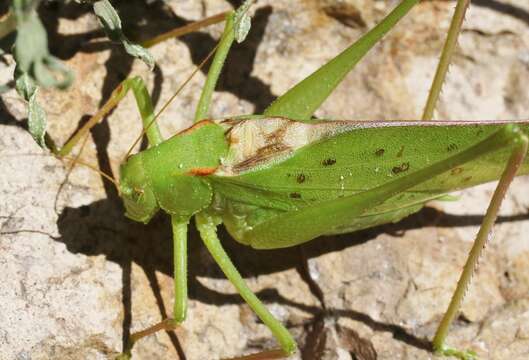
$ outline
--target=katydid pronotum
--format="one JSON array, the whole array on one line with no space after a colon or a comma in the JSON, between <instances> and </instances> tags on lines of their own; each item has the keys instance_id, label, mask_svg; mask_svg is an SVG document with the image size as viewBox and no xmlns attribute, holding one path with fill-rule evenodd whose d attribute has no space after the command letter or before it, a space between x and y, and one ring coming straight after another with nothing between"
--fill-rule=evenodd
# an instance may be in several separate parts
<instances>
[{"instance_id":1,"label":"katydid pronotum","mask_svg":"<svg viewBox=\"0 0 529 360\"><path fill-rule=\"evenodd\" d=\"M175 294L174 321L165 321L150 330L171 328L185 317L186 286L185 281L185 231L190 217L196 215L197 226L209 250L247 301L270 328L282 346L282 350L260 354L262 359L295 351L295 344L281 324L274 320L238 277L216 238L215 228L221 220L235 239L258 248L274 248L291 246L325 234L348 232L399 219L419 209L425 201L435 198L449 190L470 186L501 177L505 165L509 163L481 232L483 241L489 231L504 191L526 152L527 121L516 125L498 122L483 124L459 122L394 122L388 123L330 122L310 120L312 113L360 56L350 52L320 71L318 76L333 77L331 86L316 76L283 97L269 108L263 117L241 117L216 121L200 121L207 116L208 94L199 108L196 125L165 142L160 137L148 108L142 107L151 149L129 158L122 168L120 187L129 217L146 223L159 207L171 214L175 240ZM371 46L417 1L403 1L382 27L375 28L355 49ZM403 158L396 164L389 154L398 151L402 143L413 144L416 153L429 153L428 159ZM464 357L472 355L442 348L444 335L457 307L453 305L434 342L439 351ZM225 44L231 42L229 22L224 36ZM136 79L123 84L138 88L140 84ZM220 45L218 54L226 53L230 45ZM274 134L271 144L264 141L264 134ZM213 71L209 79L214 85L216 76ZM220 71L222 61L217 59L215 63ZM528 166L524 164L521 172L528 173ZM245 147L245 141L252 142L253 146ZM299 94L301 90L315 98ZM263 137L247 138L257 133Z\"/></svg>"}]
</instances>

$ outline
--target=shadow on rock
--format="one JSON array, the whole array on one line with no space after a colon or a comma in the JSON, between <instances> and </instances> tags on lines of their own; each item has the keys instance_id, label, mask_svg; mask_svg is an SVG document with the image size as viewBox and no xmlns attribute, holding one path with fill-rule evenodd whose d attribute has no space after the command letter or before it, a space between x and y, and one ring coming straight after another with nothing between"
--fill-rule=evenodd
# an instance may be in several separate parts
<instances>
[{"instance_id":1,"label":"shadow on rock","mask_svg":"<svg viewBox=\"0 0 529 360\"><path fill-rule=\"evenodd\" d=\"M70 252L91 256L104 255L107 259L120 265L123 270L123 299L125 314L123 326L124 345L130 332L131 318L131 301L130 274L132 261L144 270L157 301L162 316L167 316L160 293L160 288L154 273L159 272L172 276L172 237L169 217L162 214L157 215L148 225L139 224L125 218L121 202L111 195L112 200L105 199L77 208L66 208L59 217L58 226L61 236L59 240L65 244ZM397 224L392 224L344 235L318 238L302 246L304 254L314 257L362 244L384 233L402 234L407 230L428 226L449 227L479 225L482 219L481 215L457 216L443 214L432 208L427 207ZM294 268L299 272L304 258L299 246L285 249L271 250L256 250L235 242L221 227L218 234L228 253L244 278L266 274L270 274ZM202 244L195 227L191 225L189 237L189 298L203 303L219 305L230 304L242 304L243 301L238 294L223 294L205 287L196 277L204 277L218 279L225 277ZM375 330L389 331L397 339L422 349L429 349L429 342L410 334L400 326L378 322L359 312L340 309L325 309L321 307L310 307L283 297L274 289L264 289L257 294L262 300L291 306L313 314L314 318L322 315L335 317L346 316L362 322ZM529 219L529 215L499 217L499 222L508 222ZM183 351L174 333L169 333L176 349L184 357Z\"/></svg>"}]
</instances>

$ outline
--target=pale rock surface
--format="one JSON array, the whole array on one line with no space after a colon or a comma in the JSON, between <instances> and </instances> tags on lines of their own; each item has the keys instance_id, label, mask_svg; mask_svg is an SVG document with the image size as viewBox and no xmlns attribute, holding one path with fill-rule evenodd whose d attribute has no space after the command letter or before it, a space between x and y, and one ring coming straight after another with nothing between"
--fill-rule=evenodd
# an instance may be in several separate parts
<instances>
[{"instance_id":1,"label":"pale rock surface","mask_svg":"<svg viewBox=\"0 0 529 360\"><path fill-rule=\"evenodd\" d=\"M39 149L24 129L25 106L13 90L1 95L0 129L0 359L108 359L119 353L128 334L153 324L172 311L171 233L167 219L160 215L148 227L127 220L115 190L89 169L78 166L61 188L69 167ZM275 251L257 251L238 245L222 232L222 240L248 282L297 339L301 351L291 359L388 359L433 359L427 348L452 292L495 184L489 184L461 192L459 202L436 203L402 222L339 237L318 239L302 247ZM280 1L259 0L253 29L245 44L236 46L213 102L212 118L261 111L273 99L336 54L386 14L397 1L329 0ZM75 130L81 118L93 113L122 78L137 73L145 78L159 108L212 47L223 26L153 47L159 68L150 74L142 63L131 61L117 45L86 45L98 28L95 18L71 4L42 10L46 17L62 14L58 32L50 40L52 47L76 73L76 82L68 92L42 91L39 98L49 114L49 132L60 144ZM475 0L472 5L436 116L445 119L529 119L529 3L517 0ZM529 359L529 178L517 178L505 202L493 241L488 247L459 317L449 335L449 345L475 349L482 359ZM317 117L349 119L419 119L454 2L425 0L363 60L318 112ZM218 359L275 347L271 334L234 292L193 231L190 239L189 262L190 301L188 319L174 334L160 333L139 342L134 351L134 359ZM133 99L129 95L105 124L97 127L81 158L117 175L119 162L142 128ZM120 8L126 25L148 37L170 27L230 9L228 1L173 0L164 8L158 5L147 7L139 2L123 2ZM164 134L172 134L190 124L204 75L200 72L161 118ZM0 83L8 82L14 68L10 58L0 66Z\"/></svg>"}]
</instances>

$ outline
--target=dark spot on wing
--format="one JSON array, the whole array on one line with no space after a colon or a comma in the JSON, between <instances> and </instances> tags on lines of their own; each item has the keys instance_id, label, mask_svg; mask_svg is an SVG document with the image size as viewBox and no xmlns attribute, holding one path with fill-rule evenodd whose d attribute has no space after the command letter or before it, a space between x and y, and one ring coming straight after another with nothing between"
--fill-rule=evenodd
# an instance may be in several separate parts
<instances>
[{"instance_id":1,"label":"dark spot on wing","mask_svg":"<svg viewBox=\"0 0 529 360\"><path fill-rule=\"evenodd\" d=\"M397 154L397 158L403 157L402 156L405 148L404 145L402 145L398 153Z\"/></svg>"},{"instance_id":2,"label":"dark spot on wing","mask_svg":"<svg viewBox=\"0 0 529 360\"><path fill-rule=\"evenodd\" d=\"M322 161L322 165L327 166L331 166L335 164L336 163L336 159L331 158L327 158Z\"/></svg>"},{"instance_id":3,"label":"dark spot on wing","mask_svg":"<svg viewBox=\"0 0 529 360\"><path fill-rule=\"evenodd\" d=\"M452 143L447 146L447 152L452 152L457 150L458 148L458 146L454 143Z\"/></svg>"},{"instance_id":4,"label":"dark spot on wing","mask_svg":"<svg viewBox=\"0 0 529 360\"><path fill-rule=\"evenodd\" d=\"M381 148L375 151L375 155L380 157L380 156L384 155L385 151L385 149Z\"/></svg>"},{"instance_id":5,"label":"dark spot on wing","mask_svg":"<svg viewBox=\"0 0 529 360\"><path fill-rule=\"evenodd\" d=\"M301 173L296 177L296 181L301 184L302 183L304 183L306 179L306 176L302 173Z\"/></svg>"},{"instance_id":6,"label":"dark spot on wing","mask_svg":"<svg viewBox=\"0 0 529 360\"><path fill-rule=\"evenodd\" d=\"M291 193L289 194L290 198L296 199L300 199L301 198L301 194L296 192Z\"/></svg>"},{"instance_id":7,"label":"dark spot on wing","mask_svg":"<svg viewBox=\"0 0 529 360\"><path fill-rule=\"evenodd\" d=\"M452 175L456 175L460 174L465 170L461 167L457 167L453 169L452 168L451 173Z\"/></svg>"},{"instance_id":8,"label":"dark spot on wing","mask_svg":"<svg viewBox=\"0 0 529 360\"><path fill-rule=\"evenodd\" d=\"M405 162L398 166L393 167L392 171L395 175L400 173L408 171L410 166L409 162Z\"/></svg>"},{"instance_id":9,"label":"dark spot on wing","mask_svg":"<svg viewBox=\"0 0 529 360\"><path fill-rule=\"evenodd\" d=\"M279 127L273 132L267 135L266 136L266 142L269 143L275 143L279 142L279 143L283 142L283 139L290 124L287 124L287 125Z\"/></svg>"},{"instance_id":10,"label":"dark spot on wing","mask_svg":"<svg viewBox=\"0 0 529 360\"><path fill-rule=\"evenodd\" d=\"M472 176L469 176L465 178L464 177L463 182L470 182L468 181L472 180Z\"/></svg>"}]
</instances>

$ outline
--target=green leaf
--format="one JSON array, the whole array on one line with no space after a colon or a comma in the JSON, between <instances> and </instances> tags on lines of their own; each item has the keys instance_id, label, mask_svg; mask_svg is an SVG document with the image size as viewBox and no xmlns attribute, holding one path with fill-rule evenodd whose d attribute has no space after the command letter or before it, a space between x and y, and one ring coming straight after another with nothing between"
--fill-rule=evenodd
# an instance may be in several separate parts
<instances>
[{"instance_id":1,"label":"green leaf","mask_svg":"<svg viewBox=\"0 0 529 360\"><path fill-rule=\"evenodd\" d=\"M45 111L40 105L37 100L38 87L36 85L34 81L27 73L23 71L17 66L15 70L15 86L18 93L29 103L28 112L28 126L30 134L40 147L46 148L45 137L47 122Z\"/></svg>"},{"instance_id":2,"label":"green leaf","mask_svg":"<svg viewBox=\"0 0 529 360\"><path fill-rule=\"evenodd\" d=\"M154 59L148 50L137 44L131 42L123 33L121 21L117 12L108 0L101 0L94 3L93 8L95 14L98 18L108 37L113 41L117 41L122 43L127 53L142 60L151 70L154 68L155 63Z\"/></svg>"}]
</instances>

